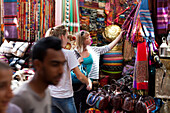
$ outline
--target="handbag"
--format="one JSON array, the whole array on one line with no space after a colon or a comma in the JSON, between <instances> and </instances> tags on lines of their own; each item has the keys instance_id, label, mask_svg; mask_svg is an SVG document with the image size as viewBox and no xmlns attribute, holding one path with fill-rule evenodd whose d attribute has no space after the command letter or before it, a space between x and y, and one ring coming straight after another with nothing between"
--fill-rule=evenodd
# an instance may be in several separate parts
<instances>
[{"instance_id":1,"label":"handbag","mask_svg":"<svg viewBox=\"0 0 170 113\"><path fill-rule=\"evenodd\" d=\"M85 113L109 113L109 110L101 110L94 108L90 108L86 110Z\"/></svg>"},{"instance_id":2,"label":"handbag","mask_svg":"<svg viewBox=\"0 0 170 113\"><path fill-rule=\"evenodd\" d=\"M74 92L77 92L83 89L85 85L86 84L84 84L79 80L78 79L76 75L73 71L72 69L70 73L71 73L71 75L73 88ZM82 62L79 66L78 64L78 67L83 74L87 77L87 74L86 67ZM75 50L74 51L74 52L76 56L77 60L80 56L81 57L79 53Z\"/></svg>"},{"instance_id":3,"label":"handbag","mask_svg":"<svg viewBox=\"0 0 170 113\"><path fill-rule=\"evenodd\" d=\"M89 106L92 106L100 110L105 110L107 107L109 103L109 95L105 89L100 88L99 87L97 91L93 91L89 93L87 97L86 102Z\"/></svg>"},{"instance_id":4,"label":"handbag","mask_svg":"<svg viewBox=\"0 0 170 113\"><path fill-rule=\"evenodd\" d=\"M73 84L78 83L82 83L79 79L78 81L76 74L72 71L74 70L71 70L71 74L72 82ZM79 68L82 73L86 76L87 76L86 68L84 64L82 63L79 65L78 66Z\"/></svg>"},{"instance_id":5,"label":"handbag","mask_svg":"<svg viewBox=\"0 0 170 113\"><path fill-rule=\"evenodd\" d=\"M149 96L141 96L136 104L135 108L135 112L138 113L149 113L154 110L156 109L155 101L154 101L153 97Z\"/></svg>"}]
</instances>

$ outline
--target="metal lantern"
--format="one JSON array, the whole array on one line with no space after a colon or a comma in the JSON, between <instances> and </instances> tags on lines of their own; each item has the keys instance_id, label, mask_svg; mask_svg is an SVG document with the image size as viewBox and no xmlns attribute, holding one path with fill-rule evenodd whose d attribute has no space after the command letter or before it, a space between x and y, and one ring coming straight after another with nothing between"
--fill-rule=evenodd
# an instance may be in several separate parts
<instances>
[{"instance_id":1,"label":"metal lantern","mask_svg":"<svg viewBox=\"0 0 170 113\"><path fill-rule=\"evenodd\" d=\"M167 57L167 53L168 45L166 44L166 40L164 36L162 39L162 43L159 48L159 53L160 57Z\"/></svg>"}]
</instances>

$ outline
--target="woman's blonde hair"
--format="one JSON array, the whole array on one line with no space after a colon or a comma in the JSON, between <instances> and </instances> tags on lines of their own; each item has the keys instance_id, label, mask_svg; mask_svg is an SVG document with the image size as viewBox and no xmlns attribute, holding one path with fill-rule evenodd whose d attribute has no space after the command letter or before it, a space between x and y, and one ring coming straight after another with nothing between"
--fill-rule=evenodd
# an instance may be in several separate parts
<instances>
[{"instance_id":1,"label":"woman's blonde hair","mask_svg":"<svg viewBox=\"0 0 170 113\"><path fill-rule=\"evenodd\" d=\"M48 29L45 35L45 37L52 36L58 37L58 38L63 35L66 35L67 31L67 30L64 25L59 25L61 26L56 26Z\"/></svg>"},{"instance_id":2,"label":"woman's blonde hair","mask_svg":"<svg viewBox=\"0 0 170 113\"><path fill-rule=\"evenodd\" d=\"M82 53L84 48L84 41L86 38L86 36L90 34L88 31L82 30L76 34L76 47L78 51L78 52Z\"/></svg>"}]
</instances>

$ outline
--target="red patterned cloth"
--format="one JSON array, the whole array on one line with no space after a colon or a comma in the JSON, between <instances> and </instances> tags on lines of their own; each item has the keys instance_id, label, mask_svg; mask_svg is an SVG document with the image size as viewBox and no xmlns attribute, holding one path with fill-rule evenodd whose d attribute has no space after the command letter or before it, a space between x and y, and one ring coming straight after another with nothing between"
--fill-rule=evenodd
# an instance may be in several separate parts
<instances>
[{"instance_id":1,"label":"red patterned cloth","mask_svg":"<svg viewBox=\"0 0 170 113\"><path fill-rule=\"evenodd\" d=\"M145 89L146 91L148 88L148 75L149 77L148 72L148 62L147 55L146 46L146 42L141 42L143 43L138 43L137 46L137 52L136 71L135 69L136 73L136 76L137 90Z\"/></svg>"}]
</instances>

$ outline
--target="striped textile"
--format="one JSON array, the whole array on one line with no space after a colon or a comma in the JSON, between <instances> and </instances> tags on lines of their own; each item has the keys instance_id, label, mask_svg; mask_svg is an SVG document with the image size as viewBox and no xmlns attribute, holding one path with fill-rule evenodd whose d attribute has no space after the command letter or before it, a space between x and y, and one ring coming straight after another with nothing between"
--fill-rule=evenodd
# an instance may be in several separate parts
<instances>
[{"instance_id":1,"label":"striped textile","mask_svg":"<svg viewBox=\"0 0 170 113\"><path fill-rule=\"evenodd\" d=\"M145 33L145 36L148 37L155 37L154 32L153 24L152 23L150 11L149 12L148 0L142 0L139 10L140 19L143 29Z\"/></svg>"},{"instance_id":2,"label":"striped textile","mask_svg":"<svg viewBox=\"0 0 170 113\"><path fill-rule=\"evenodd\" d=\"M104 73L102 74L109 75L110 78L115 79L119 79L121 76L121 74L123 70L123 59L122 50L113 50L109 51L103 55L103 58L102 63L103 63L101 67L101 71Z\"/></svg>"},{"instance_id":3,"label":"striped textile","mask_svg":"<svg viewBox=\"0 0 170 113\"><path fill-rule=\"evenodd\" d=\"M157 31L158 35L163 34L167 34L167 31L170 30L170 2L167 2L170 0L157 0Z\"/></svg>"},{"instance_id":4,"label":"striped textile","mask_svg":"<svg viewBox=\"0 0 170 113\"><path fill-rule=\"evenodd\" d=\"M4 37L7 39L16 39L18 37L17 32L17 23L16 25L17 17L17 0L4 0Z\"/></svg>"},{"instance_id":5,"label":"striped textile","mask_svg":"<svg viewBox=\"0 0 170 113\"><path fill-rule=\"evenodd\" d=\"M47 29L55 25L54 7L54 0L17 0L17 11L18 29L17 27L18 35L18 39L23 40L31 41L35 41L39 39L44 36Z\"/></svg>"},{"instance_id":6,"label":"striped textile","mask_svg":"<svg viewBox=\"0 0 170 113\"><path fill-rule=\"evenodd\" d=\"M72 34L76 33L76 32L80 31L80 27L79 16L79 7L78 3L79 4L78 0L63 0L62 4L63 8L62 13L63 11L62 15L63 19L62 17L62 24L66 26L67 30ZM59 15L57 15L56 17L57 19Z\"/></svg>"},{"instance_id":7,"label":"striped textile","mask_svg":"<svg viewBox=\"0 0 170 113\"><path fill-rule=\"evenodd\" d=\"M110 61L115 60L123 60L123 57L112 57L108 58L103 58L103 60L107 60L109 61L112 60Z\"/></svg>"}]
</instances>

